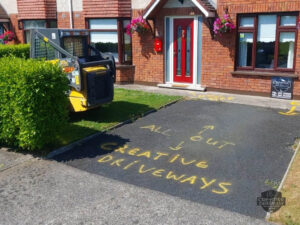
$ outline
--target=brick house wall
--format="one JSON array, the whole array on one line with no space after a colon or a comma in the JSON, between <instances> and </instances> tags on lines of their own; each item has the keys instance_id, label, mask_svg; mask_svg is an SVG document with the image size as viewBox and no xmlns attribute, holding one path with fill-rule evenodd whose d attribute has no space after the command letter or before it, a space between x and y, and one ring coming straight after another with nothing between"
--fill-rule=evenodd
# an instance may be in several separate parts
<instances>
[{"instance_id":1,"label":"brick house wall","mask_svg":"<svg viewBox=\"0 0 300 225\"><path fill-rule=\"evenodd\" d=\"M133 63L135 66L135 83L143 83L153 85L160 83L164 83L164 53L156 53L154 50L154 39L152 34L148 33L141 36L134 34L132 38L133 52ZM155 26L160 38L164 39L164 16L176 15L180 16L189 15L201 15L201 12L196 8L176 8L170 9L166 8L162 8L155 19L156 23ZM142 12L139 10L133 10L133 18L137 17ZM153 24L150 25L153 27Z\"/></svg>"},{"instance_id":2,"label":"brick house wall","mask_svg":"<svg viewBox=\"0 0 300 225\"><path fill-rule=\"evenodd\" d=\"M225 34L221 37L217 37L213 40L211 36L209 27L207 21L204 19L202 34L202 56L201 79L201 85L207 87L208 90L220 90L224 91L246 93L264 95L270 95L271 83L271 77L236 75L231 74L235 69L236 47L236 40L237 36L236 32ZM133 62L136 67L135 74L135 83L144 83L155 84L164 82L164 58L163 53L155 53L153 50L154 42L154 38L150 35L145 35L141 38L137 35L133 35ZM262 1L252 0L218 0L217 9L217 15L222 18L225 13L225 8L228 7L230 15L236 25L237 14L250 13L292 12L300 11L300 0L294 0L287 1L283 0L266 0ZM156 20L156 27L159 32L159 37L164 38L164 17L168 15L197 15L202 13L192 8L169 9L161 8L156 13L155 22ZM295 74L300 75L300 32L298 32L298 39L296 59L296 69ZM300 98L300 83L299 79L294 79L294 92L295 98ZM143 11L139 10L133 10L133 17L138 16Z\"/></svg>"},{"instance_id":3,"label":"brick house wall","mask_svg":"<svg viewBox=\"0 0 300 225\"><path fill-rule=\"evenodd\" d=\"M234 71L234 66L236 54L236 38L237 36L235 32L218 37L214 40L212 40L207 26L203 26L203 45L202 52L204 53L202 57L202 84L209 89L218 89L240 91L250 91L257 92L260 94L269 95L271 90L271 78L256 76L244 76L231 75L231 72ZM243 13L281 12L300 11L300 0L291 0L287 1L283 0L266 0L262 1L250 0L218 0L218 8L217 12L220 17L223 17L225 8L228 7L230 15L236 25L237 15ZM296 59L296 69L295 73L300 76L300 32L298 32L298 39ZM294 86L294 95L300 96L300 83L299 79L295 79Z\"/></svg>"}]
</instances>

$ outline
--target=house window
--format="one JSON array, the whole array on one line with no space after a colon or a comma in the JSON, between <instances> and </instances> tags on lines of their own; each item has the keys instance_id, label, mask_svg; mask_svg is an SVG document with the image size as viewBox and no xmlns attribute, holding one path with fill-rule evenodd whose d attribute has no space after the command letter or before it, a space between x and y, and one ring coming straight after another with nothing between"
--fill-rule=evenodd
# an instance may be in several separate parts
<instances>
[{"instance_id":1,"label":"house window","mask_svg":"<svg viewBox=\"0 0 300 225\"><path fill-rule=\"evenodd\" d=\"M5 31L4 27L2 23L0 23L0 35L2 35Z\"/></svg>"},{"instance_id":2,"label":"house window","mask_svg":"<svg viewBox=\"0 0 300 225\"><path fill-rule=\"evenodd\" d=\"M0 22L0 35L2 35L2 34L10 29L10 26L8 22Z\"/></svg>"},{"instance_id":3,"label":"house window","mask_svg":"<svg viewBox=\"0 0 300 225\"><path fill-rule=\"evenodd\" d=\"M117 63L127 64L131 63L132 58L131 47L131 37L126 34L126 25L131 21L128 19L91 19L87 22L89 22L90 36L90 40L91 44L95 46L98 50L104 53L111 53L114 57Z\"/></svg>"},{"instance_id":4,"label":"house window","mask_svg":"<svg viewBox=\"0 0 300 225\"><path fill-rule=\"evenodd\" d=\"M238 24L238 46L237 69L258 70L287 71L293 71L295 66L294 64L295 60L296 50L295 42L296 44L297 30L296 24L297 18L297 14L256 14L254 15L243 15L239 17Z\"/></svg>"},{"instance_id":5,"label":"house window","mask_svg":"<svg viewBox=\"0 0 300 225\"><path fill-rule=\"evenodd\" d=\"M25 38L25 42L28 43L30 42L30 29L47 28L57 28L57 21L55 20L24 20L23 23L24 34Z\"/></svg>"}]
</instances>

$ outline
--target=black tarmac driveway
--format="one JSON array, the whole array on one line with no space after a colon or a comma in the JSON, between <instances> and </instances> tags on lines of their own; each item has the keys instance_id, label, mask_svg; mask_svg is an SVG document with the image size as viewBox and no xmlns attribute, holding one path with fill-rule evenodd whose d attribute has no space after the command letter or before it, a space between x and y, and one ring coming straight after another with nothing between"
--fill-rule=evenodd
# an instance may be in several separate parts
<instances>
[{"instance_id":1,"label":"black tarmac driveway","mask_svg":"<svg viewBox=\"0 0 300 225\"><path fill-rule=\"evenodd\" d=\"M300 136L300 116L290 117L278 114L279 110L234 104L202 101L197 101L182 101L105 134L100 134L84 144L57 156L54 159L79 169L143 187L155 190L196 202L213 206L259 218L265 217L266 213L257 203L257 197L260 197L262 192L277 188L282 179L294 152L291 147L294 143L296 137Z\"/></svg>"}]
</instances>

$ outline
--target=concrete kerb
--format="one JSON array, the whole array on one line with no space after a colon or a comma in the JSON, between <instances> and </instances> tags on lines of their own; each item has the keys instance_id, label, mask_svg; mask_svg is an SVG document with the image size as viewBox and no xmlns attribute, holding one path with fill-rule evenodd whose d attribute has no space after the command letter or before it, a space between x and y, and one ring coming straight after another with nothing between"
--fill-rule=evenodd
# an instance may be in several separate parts
<instances>
[{"instance_id":1,"label":"concrete kerb","mask_svg":"<svg viewBox=\"0 0 300 225\"><path fill-rule=\"evenodd\" d=\"M161 109L172 105L182 100L180 99L171 102L167 104L162 106L157 109L150 110L144 113L143 115L132 118L117 124L101 132L98 132L82 139L74 142L70 144L59 148L49 153L45 158L46 159L51 159L56 156L60 154L64 153L70 150L76 146L77 146L81 145L90 140L106 132L116 129L125 125L133 122L138 119L148 115L152 113L156 112Z\"/></svg>"}]
</instances>

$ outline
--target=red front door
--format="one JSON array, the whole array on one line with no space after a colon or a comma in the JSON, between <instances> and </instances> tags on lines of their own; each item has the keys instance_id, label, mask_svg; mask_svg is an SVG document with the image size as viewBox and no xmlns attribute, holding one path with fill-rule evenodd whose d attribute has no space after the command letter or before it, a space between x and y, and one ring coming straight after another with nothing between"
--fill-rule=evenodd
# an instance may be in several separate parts
<instances>
[{"instance_id":1,"label":"red front door","mask_svg":"<svg viewBox=\"0 0 300 225\"><path fill-rule=\"evenodd\" d=\"M193 19L175 19L174 22L174 78L174 82L193 83Z\"/></svg>"}]
</instances>

